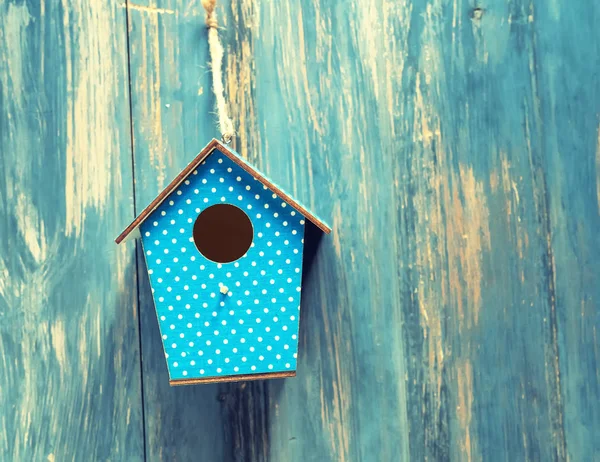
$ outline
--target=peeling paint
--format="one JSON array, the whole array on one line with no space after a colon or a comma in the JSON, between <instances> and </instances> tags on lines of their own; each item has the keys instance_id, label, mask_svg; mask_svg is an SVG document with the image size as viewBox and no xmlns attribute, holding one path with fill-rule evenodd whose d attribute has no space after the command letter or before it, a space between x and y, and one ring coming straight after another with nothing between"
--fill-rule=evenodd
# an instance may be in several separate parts
<instances>
[{"instance_id":1,"label":"peeling paint","mask_svg":"<svg viewBox=\"0 0 600 462\"><path fill-rule=\"evenodd\" d=\"M142 5L131 3L123 3L121 6L128 9L145 13L156 14L163 14L172 15L176 14L176 11L172 9L162 8L151 6Z\"/></svg>"},{"instance_id":2,"label":"peeling paint","mask_svg":"<svg viewBox=\"0 0 600 462\"><path fill-rule=\"evenodd\" d=\"M116 118L116 108L110 102L119 100L117 74L112 70L124 63L114 54L115 38L106 32L104 24L116 20L112 11L97 3L90 5L70 1L64 4L63 23L64 29L69 32L64 35L65 59L73 65L67 67L65 85L72 97L67 100L66 153L65 171L66 235L79 236L84 228L87 207L103 212L110 195L112 187L113 152L119 148L118 138L121 128L114 126L113 122ZM95 81L101 81L103 85L94 85Z\"/></svg>"},{"instance_id":3,"label":"peeling paint","mask_svg":"<svg viewBox=\"0 0 600 462\"><path fill-rule=\"evenodd\" d=\"M69 367L67 355L67 337L64 322L59 319L54 322L50 327L51 341L55 356L60 366L61 370L65 372L69 370Z\"/></svg>"}]
</instances>

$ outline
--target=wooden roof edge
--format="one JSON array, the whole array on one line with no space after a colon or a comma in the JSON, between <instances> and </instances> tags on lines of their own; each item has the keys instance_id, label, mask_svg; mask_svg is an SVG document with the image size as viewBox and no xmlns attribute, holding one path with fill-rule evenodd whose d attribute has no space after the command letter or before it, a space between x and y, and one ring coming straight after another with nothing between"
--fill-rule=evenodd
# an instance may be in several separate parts
<instances>
[{"instance_id":1,"label":"wooden roof edge","mask_svg":"<svg viewBox=\"0 0 600 462\"><path fill-rule=\"evenodd\" d=\"M248 163L235 152L223 144L218 140L213 138L202 150L157 196L121 233L114 241L118 244L124 242L142 224L151 213L159 207L162 203L194 170L207 157L216 149L226 156L242 169L246 171L304 216L327 235L331 232L331 228L302 205L285 192L278 186L270 181L260 172Z\"/></svg>"},{"instance_id":2,"label":"wooden roof edge","mask_svg":"<svg viewBox=\"0 0 600 462\"><path fill-rule=\"evenodd\" d=\"M199 378L185 379L170 379L169 384L171 386L188 385L212 383L230 382L271 379L292 377L296 377L296 371L283 371L279 372L245 374Z\"/></svg>"},{"instance_id":3,"label":"wooden roof edge","mask_svg":"<svg viewBox=\"0 0 600 462\"><path fill-rule=\"evenodd\" d=\"M171 192L179 186L203 159L209 155L220 143L217 139L212 139L207 145L155 198L120 234L115 240L118 245L125 240L134 230L138 228L145 219L169 196Z\"/></svg>"},{"instance_id":4,"label":"wooden roof edge","mask_svg":"<svg viewBox=\"0 0 600 462\"><path fill-rule=\"evenodd\" d=\"M324 222L308 210L307 208L292 197L276 184L272 182L235 152L217 140L213 140L217 142L217 149L241 168L247 172L287 203L309 220L322 231L327 234L331 233L331 228Z\"/></svg>"}]
</instances>

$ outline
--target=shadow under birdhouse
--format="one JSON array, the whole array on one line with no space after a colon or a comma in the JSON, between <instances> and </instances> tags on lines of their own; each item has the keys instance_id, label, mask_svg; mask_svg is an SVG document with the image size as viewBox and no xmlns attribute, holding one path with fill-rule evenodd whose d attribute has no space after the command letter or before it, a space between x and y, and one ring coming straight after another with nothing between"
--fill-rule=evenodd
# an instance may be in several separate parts
<instances>
[{"instance_id":1,"label":"shadow under birdhouse","mask_svg":"<svg viewBox=\"0 0 600 462\"><path fill-rule=\"evenodd\" d=\"M304 250L303 269L302 273L303 277L303 281L306 281L306 277L309 275L323 237L323 231L321 230L311 222L307 222L305 226L304 243Z\"/></svg>"}]
</instances>

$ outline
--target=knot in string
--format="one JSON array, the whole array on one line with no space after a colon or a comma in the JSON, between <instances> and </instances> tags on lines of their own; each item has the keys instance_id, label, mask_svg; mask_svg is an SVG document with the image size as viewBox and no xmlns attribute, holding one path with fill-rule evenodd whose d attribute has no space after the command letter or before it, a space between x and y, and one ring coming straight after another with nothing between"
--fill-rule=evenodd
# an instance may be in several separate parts
<instances>
[{"instance_id":1,"label":"knot in string","mask_svg":"<svg viewBox=\"0 0 600 462\"><path fill-rule=\"evenodd\" d=\"M215 12L216 4L216 0L201 0L202 5L206 12L206 24L209 28L213 27L217 27L216 15Z\"/></svg>"},{"instance_id":2,"label":"knot in string","mask_svg":"<svg viewBox=\"0 0 600 462\"><path fill-rule=\"evenodd\" d=\"M217 28L218 24L215 12L216 0L202 0L202 4L206 12L206 17L205 22L208 28Z\"/></svg>"}]
</instances>

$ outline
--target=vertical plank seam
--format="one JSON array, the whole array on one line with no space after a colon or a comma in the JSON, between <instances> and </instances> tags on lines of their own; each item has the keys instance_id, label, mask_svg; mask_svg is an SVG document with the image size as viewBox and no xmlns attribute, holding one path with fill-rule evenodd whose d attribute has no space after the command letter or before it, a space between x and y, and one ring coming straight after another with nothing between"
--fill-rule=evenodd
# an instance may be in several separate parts
<instances>
[{"instance_id":1,"label":"vertical plank seam","mask_svg":"<svg viewBox=\"0 0 600 462\"><path fill-rule=\"evenodd\" d=\"M260 438L265 438L262 450L265 462L269 460L270 448L270 429L269 422L270 418L269 409L269 396L270 394L268 381L265 381L265 385L263 389L263 395L262 412L264 416L264 420L263 425L264 431Z\"/></svg>"},{"instance_id":2,"label":"vertical plank seam","mask_svg":"<svg viewBox=\"0 0 600 462\"><path fill-rule=\"evenodd\" d=\"M142 424L143 460L147 462L147 447L146 428L145 405L143 364L141 310L139 280L139 244L136 240L134 259L135 257L136 293L136 297L138 321L138 344L139 358L141 410ZM129 0L125 0L125 17L126 35L127 57L127 70L129 115L132 177L132 187L134 216L137 216L136 191L136 186L135 177L136 173L135 166L134 129L133 122L133 118L131 68L131 51L129 29L130 31L129 4Z\"/></svg>"},{"instance_id":3,"label":"vertical plank seam","mask_svg":"<svg viewBox=\"0 0 600 462\"><path fill-rule=\"evenodd\" d=\"M535 150L530 150L529 159L534 189L540 190L541 202L539 216L539 224L545 235L546 239L543 257L545 267L551 273L547 275L549 318L549 330L552 353L552 369L554 381L551 385L556 396L557 404L549 403L548 410L552 432L558 432L556 436L558 440L553 448L556 460L568 460L568 451L564 419L564 402L561 376L559 334L559 322L556 310L557 309L556 271L552 238L552 222L550 206L550 195L545 171L543 167L542 154L537 154ZM536 69L532 74L532 93L540 102L539 81L539 74L543 71ZM534 28L531 34L532 47L531 51L533 63L538 63L537 34ZM542 152L546 152L546 143L544 138L540 136ZM542 114L537 114L535 118L543 124ZM526 123L526 137L529 129ZM539 167L539 174L533 168Z\"/></svg>"}]
</instances>

